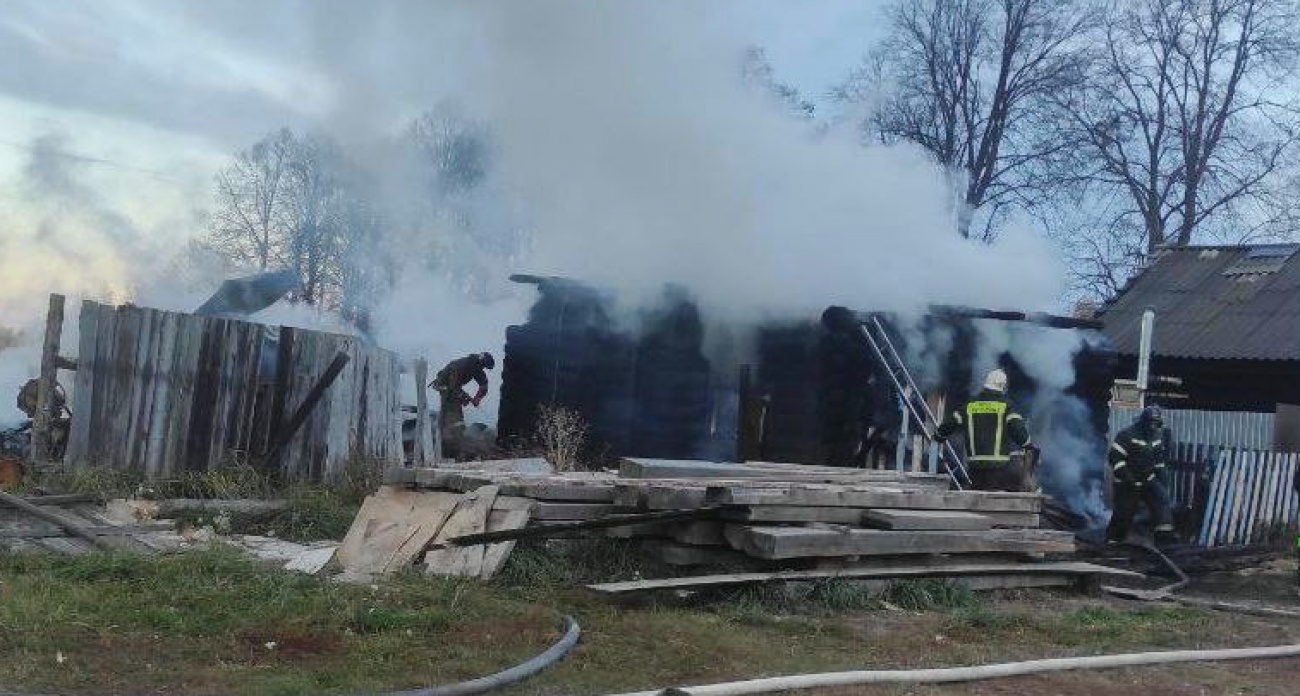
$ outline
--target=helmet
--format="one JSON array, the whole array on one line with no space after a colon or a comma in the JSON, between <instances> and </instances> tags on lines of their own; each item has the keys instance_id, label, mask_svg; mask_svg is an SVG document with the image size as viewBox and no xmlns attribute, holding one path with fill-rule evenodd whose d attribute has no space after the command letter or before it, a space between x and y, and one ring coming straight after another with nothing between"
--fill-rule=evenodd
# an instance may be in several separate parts
<instances>
[{"instance_id":1,"label":"helmet","mask_svg":"<svg viewBox=\"0 0 1300 696\"><path fill-rule=\"evenodd\" d=\"M1000 369L995 369L986 376L983 386L984 389L1002 392L1007 391L1008 381L1007 373Z\"/></svg>"},{"instance_id":2,"label":"helmet","mask_svg":"<svg viewBox=\"0 0 1300 696\"><path fill-rule=\"evenodd\" d=\"M479 360L482 366L487 369L493 369L495 366L495 361L492 355L487 352L479 354Z\"/></svg>"},{"instance_id":3,"label":"helmet","mask_svg":"<svg viewBox=\"0 0 1300 696\"><path fill-rule=\"evenodd\" d=\"M1140 423L1148 427L1159 428L1163 428L1163 413L1161 407L1153 404L1144 408L1139 417Z\"/></svg>"}]
</instances>

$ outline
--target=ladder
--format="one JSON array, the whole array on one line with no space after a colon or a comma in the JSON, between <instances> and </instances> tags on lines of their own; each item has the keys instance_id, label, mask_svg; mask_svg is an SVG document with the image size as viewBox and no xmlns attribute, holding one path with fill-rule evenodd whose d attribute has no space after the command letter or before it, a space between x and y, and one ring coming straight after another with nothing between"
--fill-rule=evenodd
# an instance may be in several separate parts
<instances>
[{"instance_id":1,"label":"ladder","mask_svg":"<svg viewBox=\"0 0 1300 696\"><path fill-rule=\"evenodd\" d=\"M921 392L895 347L878 315L872 314L868 322L860 323L860 330L879 362L885 369L908 413L925 434L934 433L940 424L925 399L913 399L912 395L919 396ZM945 441L939 458L957 489L962 491L965 484L969 484L970 478L952 445Z\"/></svg>"}]
</instances>

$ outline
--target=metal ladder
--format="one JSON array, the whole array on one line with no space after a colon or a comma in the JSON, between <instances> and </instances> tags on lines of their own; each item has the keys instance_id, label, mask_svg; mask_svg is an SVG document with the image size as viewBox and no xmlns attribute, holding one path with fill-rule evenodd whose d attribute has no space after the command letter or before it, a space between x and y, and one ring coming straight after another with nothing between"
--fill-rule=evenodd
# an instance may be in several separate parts
<instances>
[{"instance_id":1,"label":"metal ladder","mask_svg":"<svg viewBox=\"0 0 1300 696\"><path fill-rule=\"evenodd\" d=\"M872 314L869 321L860 324L860 330L888 375L907 411L927 436L936 431L940 423L924 399L913 399L912 395L919 396L921 392L895 347L879 317ZM964 490L964 484L969 484L970 478L952 445L945 440L939 457L957 489ZM919 400L920 410L916 407Z\"/></svg>"}]
</instances>

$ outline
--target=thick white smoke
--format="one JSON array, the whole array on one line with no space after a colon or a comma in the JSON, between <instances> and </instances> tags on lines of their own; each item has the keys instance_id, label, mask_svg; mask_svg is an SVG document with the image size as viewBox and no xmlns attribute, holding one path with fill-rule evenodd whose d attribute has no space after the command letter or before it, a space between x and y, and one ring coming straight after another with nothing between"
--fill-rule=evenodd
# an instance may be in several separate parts
<instances>
[{"instance_id":1,"label":"thick white smoke","mask_svg":"<svg viewBox=\"0 0 1300 696\"><path fill-rule=\"evenodd\" d=\"M860 148L853 133L819 134L737 79L745 38L727 31L727 14L743 11L741 4L673 2L587 2L476 3L473 11L484 37L469 103L481 109L499 143L501 169L510 190L524 200L538 239L534 264L541 269L651 294L669 280L693 289L707 307L731 311L814 314L831 302L864 308L917 309L930 302L1045 308L1058 298L1060 267L1047 244L1023 229L1011 230L993 247L966 242L955 236L939 171L911 146Z\"/></svg>"},{"instance_id":2,"label":"thick white smoke","mask_svg":"<svg viewBox=\"0 0 1300 696\"><path fill-rule=\"evenodd\" d=\"M340 141L352 159L389 180L385 188L397 208L410 192L382 146L418 114L444 101L462 105L468 117L482 122L492 142L492 197L465 203L482 212L508 210L509 223L528 231L528 242L507 254L474 259L481 282L472 291L447 281L446 265L435 273L408 258L420 244L458 233L442 224L410 224L394 241L403 264L395 291L374 310L380 344L439 362L470 351L499 348L507 324L521 321L530 291L509 291L503 280L512 270L569 276L620 289L625 299L655 297L665 281L690 287L709 316L744 321L762 316L813 318L828 304L912 312L934 303L1049 310L1059 300L1063 273L1047 239L1027 227L1012 227L991 247L957 238L942 174L915 147L862 147L856 135L796 119L740 79L741 56L757 38L738 29L756 5L737 1L477 0L433 3L290 2L275 12L249 1L179 7L163 2L135 2L136 9L194 41L167 41L169 63L210 67L185 99L213 107L201 116L178 110L174 100L130 99L132 80L114 80L126 92L95 95L121 113L205 135L226 153L281 125L326 132ZM61 288L72 281L0 291L0 304L20 295L27 315L40 311L45 286ZM78 92L34 84L22 86L48 99L77 105ZM128 263L110 290L139 288L145 270ZM95 264L124 263L119 252L103 251ZM182 228L192 236L205 228L198 218ZM241 85L238 56L250 67ZM157 90L157 79L140 81L141 89ZM800 6L790 20L817 8ZM1057 357L1068 368L1068 350Z\"/></svg>"}]
</instances>

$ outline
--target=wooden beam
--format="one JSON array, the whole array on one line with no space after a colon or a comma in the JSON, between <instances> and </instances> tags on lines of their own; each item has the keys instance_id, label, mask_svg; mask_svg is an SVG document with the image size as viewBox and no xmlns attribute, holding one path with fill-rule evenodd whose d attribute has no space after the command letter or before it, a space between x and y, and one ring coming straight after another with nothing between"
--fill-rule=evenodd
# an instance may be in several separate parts
<instances>
[{"instance_id":1,"label":"wooden beam","mask_svg":"<svg viewBox=\"0 0 1300 696\"><path fill-rule=\"evenodd\" d=\"M1041 496L1036 494L971 491L944 491L905 489L881 485L862 486L798 484L777 487L751 488L740 485L730 486L709 486L708 499L710 503L728 505L784 505L876 508L961 510L984 512L1024 512L1037 514L1041 507Z\"/></svg>"},{"instance_id":2,"label":"wooden beam","mask_svg":"<svg viewBox=\"0 0 1300 696\"><path fill-rule=\"evenodd\" d=\"M595 503L564 503L547 502L538 503L532 515L533 519L545 521L573 521L601 519L613 514L628 511L611 504Z\"/></svg>"},{"instance_id":3,"label":"wooden beam","mask_svg":"<svg viewBox=\"0 0 1300 696\"><path fill-rule=\"evenodd\" d=\"M54 412L56 393L58 362L64 316L65 296L52 293L49 298L49 302L38 382L36 411L33 418L29 456L30 461L36 464L50 462L54 458L51 449L51 433L53 420L58 416Z\"/></svg>"},{"instance_id":4,"label":"wooden beam","mask_svg":"<svg viewBox=\"0 0 1300 696\"><path fill-rule=\"evenodd\" d=\"M863 521L867 526L891 530L927 530L980 531L991 529L994 523L990 518L980 514L960 511L936 510L908 510L876 509L863 512Z\"/></svg>"},{"instance_id":5,"label":"wooden beam","mask_svg":"<svg viewBox=\"0 0 1300 696\"><path fill-rule=\"evenodd\" d=\"M96 536L115 537L131 536L137 534L163 532L175 529L175 523L168 521L161 521L118 526L114 525L88 526L83 527L84 531ZM11 539L29 539L66 537L70 534L64 529L18 529L6 528L0 530L0 538Z\"/></svg>"},{"instance_id":6,"label":"wooden beam","mask_svg":"<svg viewBox=\"0 0 1300 696\"><path fill-rule=\"evenodd\" d=\"M102 548L111 550L115 547L105 541L102 537L91 532L86 526L73 522L43 508L32 504L17 496L6 493L0 491L0 505L6 505L13 507L34 517L50 523L66 531L70 535L80 538Z\"/></svg>"},{"instance_id":7,"label":"wooden beam","mask_svg":"<svg viewBox=\"0 0 1300 696\"><path fill-rule=\"evenodd\" d=\"M1042 530L993 530L978 532L946 531L894 531L845 528L751 527L729 525L726 530L728 541L733 547L760 558L779 559L845 556L1003 552L1032 553L1068 553L1075 551L1074 538L1071 533Z\"/></svg>"},{"instance_id":8,"label":"wooden beam","mask_svg":"<svg viewBox=\"0 0 1300 696\"><path fill-rule=\"evenodd\" d=\"M431 421L429 417L428 385L428 362L423 359L417 359L414 363L414 374L416 385L416 398L417 418L413 461L416 466L425 466L436 459Z\"/></svg>"},{"instance_id":9,"label":"wooden beam","mask_svg":"<svg viewBox=\"0 0 1300 696\"><path fill-rule=\"evenodd\" d=\"M321 377L308 393L289 421L280 432L276 433L274 443L263 460L262 469L273 467L282 450L286 447L311 414L325 393L342 371L350 359L346 353L338 352Z\"/></svg>"},{"instance_id":10,"label":"wooden beam","mask_svg":"<svg viewBox=\"0 0 1300 696\"><path fill-rule=\"evenodd\" d=\"M1097 576L1136 579L1143 578L1141 574L1088 563L1074 562L1050 562L1046 563L972 564L957 563L941 564L921 563L909 566L875 567L835 570L799 570L758 573L743 573L656 579L586 585L587 589L604 594L618 594L664 590L687 590L764 583L829 579L868 579L937 578L1016 575L1047 576L1059 575L1080 577Z\"/></svg>"},{"instance_id":11,"label":"wooden beam","mask_svg":"<svg viewBox=\"0 0 1300 696\"><path fill-rule=\"evenodd\" d=\"M464 546L498 542L524 538L544 537L579 530L610 528L653 522L705 519L717 517L720 508L711 507L692 510L683 510L621 515L613 515L600 519L593 520L536 525L521 529L469 535L447 539L442 546Z\"/></svg>"}]
</instances>

